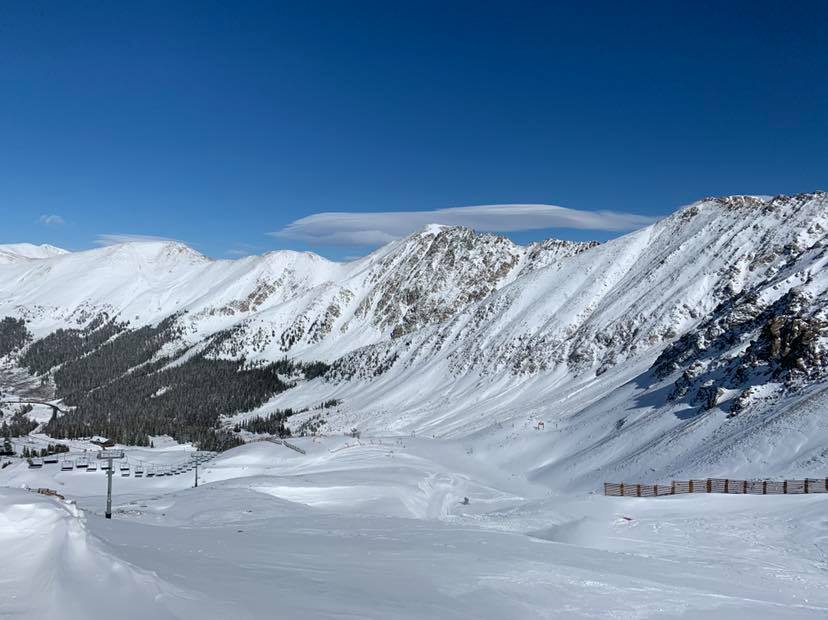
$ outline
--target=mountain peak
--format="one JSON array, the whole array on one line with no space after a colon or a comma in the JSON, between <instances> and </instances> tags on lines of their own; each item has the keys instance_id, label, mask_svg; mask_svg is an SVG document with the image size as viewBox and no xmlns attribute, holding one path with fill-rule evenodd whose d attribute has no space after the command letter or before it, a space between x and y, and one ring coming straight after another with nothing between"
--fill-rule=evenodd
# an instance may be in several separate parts
<instances>
[{"instance_id":1,"label":"mountain peak","mask_svg":"<svg viewBox=\"0 0 828 620\"><path fill-rule=\"evenodd\" d=\"M431 223L426 225L415 234L424 234L432 235L439 234L454 227L447 225L435 223Z\"/></svg>"},{"instance_id":2,"label":"mountain peak","mask_svg":"<svg viewBox=\"0 0 828 620\"><path fill-rule=\"evenodd\" d=\"M10 263L51 258L60 255L68 254L70 252L52 245L46 244L16 243L18 244L4 244L0 245L0 263Z\"/></svg>"}]
</instances>

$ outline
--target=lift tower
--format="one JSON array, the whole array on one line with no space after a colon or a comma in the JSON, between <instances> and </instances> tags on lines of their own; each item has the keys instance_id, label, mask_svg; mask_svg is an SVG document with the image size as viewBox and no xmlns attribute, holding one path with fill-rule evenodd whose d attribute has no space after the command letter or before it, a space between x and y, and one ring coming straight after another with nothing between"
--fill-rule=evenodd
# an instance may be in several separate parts
<instances>
[{"instance_id":1,"label":"lift tower","mask_svg":"<svg viewBox=\"0 0 828 620\"><path fill-rule=\"evenodd\" d=\"M112 483L113 469L114 471L113 461L124 458L124 452L121 450L103 450L98 453L97 458L101 460L108 460L107 479L107 496L105 517L111 520L111 503Z\"/></svg>"}]
</instances>

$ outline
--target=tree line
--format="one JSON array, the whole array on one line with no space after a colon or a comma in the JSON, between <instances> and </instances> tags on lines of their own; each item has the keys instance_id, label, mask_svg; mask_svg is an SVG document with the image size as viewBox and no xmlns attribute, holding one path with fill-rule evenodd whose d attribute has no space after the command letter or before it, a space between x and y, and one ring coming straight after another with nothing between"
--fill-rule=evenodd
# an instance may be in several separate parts
<instances>
[{"instance_id":1,"label":"tree line","mask_svg":"<svg viewBox=\"0 0 828 620\"><path fill-rule=\"evenodd\" d=\"M24 320L7 316L0 320L0 358L23 347L32 337L27 328Z\"/></svg>"},{"instance_id":2,"label":"tree line","mask_svg":"<svg viewBox=\"0 0 828 620\"><path fill-rule=\"evenodd\" d=\"M285 358L272 363L251 364L245 361L210 358L211 346L181 362L170 356L157 357L161 348L179 336L174 315L158 324L132 330L104 319L86 330L61 330L32 345L22 360L32 373L53 371L56 395L75 410L61 416L54 415L43 430L53 437L75 438L102 435L120 443L149 446L151 435L169 435L179 441L191 441L206 450L221 450L240 444L241 440L230 430L221 428L220 417L256 409L276 394L295 385L282 377L303 376L307 378L324 374L329 366L321 362L294 362ZM275 434L290 432L284 424L287 416L261 422L262 427L273 428Z\"/></svg>"}]
</instances>

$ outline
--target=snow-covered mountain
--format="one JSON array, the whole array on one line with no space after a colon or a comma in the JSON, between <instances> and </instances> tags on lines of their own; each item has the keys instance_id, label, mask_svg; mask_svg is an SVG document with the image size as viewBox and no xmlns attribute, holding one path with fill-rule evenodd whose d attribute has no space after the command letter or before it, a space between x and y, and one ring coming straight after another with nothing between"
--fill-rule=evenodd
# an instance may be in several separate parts
<instances>
[{"instance_id":1,"label":"snow-covered mountain","mask_svg":"<svg viewBox=\"0 0 828 620\"><path fill-rule=\"evenodd\" d=\"M53 257L67 254L67 251L47 244L37 245L24 243L18 244L10 244L0 245L0 264L16 263Z\"/></svg>"},{"instance_id":2,"label":"snow-covered mountain","mask_svg":"<svg viewBox=\"0 0 828 620\"><path fill-rule=\"evenodd\" d=\"M174 317L176 339L164 346L164 355L177 355L212 342L211 355L252 360L320 360L333 364L327 375L283 392L256 413L283 407L310 407L326 398L342 402L327 414L328 429L360 428L481 439L498 461L559 485L592 485L605 477L727 473L774 474L805 471L828 460L825 425L802 411L819 407L826 378L826 241L828 196L819 192L788 197L736 196L701 200L650 226L601 245L550 240L523 248L502 237L433 225L353 262L335 263L310 253L278 252L230 261L208 259L182 244L167 242L132 243L73 253L48 252L0 263L0 315L23 318L35 339L61 328L85 326L103 315L136 328ZM0 256L25 254L0 245ZM807 429L808 441L792 439Z\"/></svg>"},{"instance_id":3,"label":"snow-covered mountain","mask_svg":"<svg viewBox=\"0 0 828 620\"><path fill-rule=\"evenodd\" d=\"M29 321L29 329L38 337L59 328L81 328L101 313L139 328L180 312L185 343L193 344L221 331L233 329L233 335L224 345L227 354L269 359L286 355L331 361L357 347L397 337L443 321L534 269L557 263L595 245L553 240L523 248L500 236L475 234L472 230L433 225L359 260L346 263L333 262L311 253L281 251L235 260L212 260L177 242L131 242L88 251L47 256L3 265L0 274L0 315L19 316Z\"/></svg>"}]
</instances>

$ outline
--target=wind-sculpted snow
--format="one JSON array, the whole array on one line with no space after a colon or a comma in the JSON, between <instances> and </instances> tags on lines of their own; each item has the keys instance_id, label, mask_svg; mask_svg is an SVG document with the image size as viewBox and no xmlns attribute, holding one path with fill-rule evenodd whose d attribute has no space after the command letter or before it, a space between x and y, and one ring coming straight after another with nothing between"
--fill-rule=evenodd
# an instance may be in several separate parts
<instances>
[{"instance_id":1,"label":"wind-sculpted snow","mask_svg":"<svg viewBox=\"0 0 828 620\"><path fill-rule=\"evenodd\" d=\"M163 603L167 595L181 596L181 591L164 583L150 570L141 570L120 559L103 543L88 533L83 514L74 507L24 490L0 489L0 544L8 558L0 585L0 617L58 618L73 619L101 617L105 609L127 619L176 618Z\"/></svg>"},{"instance_id":2,"label":"wind-sculpted snow","mask_svg":"<svg viewBox=\"0 0 828 620\"><path fill-rule=\"evenodd\" d=\"M20 463L0 471L0 543L10 559L0 584L0 616L74 620L110 618L114 612L126 619L162 618L247 619L278 617L325 618L597 618L824 618L828 609L824 565L828 526L824 517L825 495L773 497L710 495L651 499L550 495L547 489L494 468L489 459L452 442L394 437L353 439L300 439L306 456L265 441L233 449L204 465L200 487L191 489L190 476L115 479L112 520L103 519L104 474L30 470ZM186 449L127 449L130 460L184 459ZM13 483L61 489L66 501L4 486Z\"/></svg>"}]
</instances>

